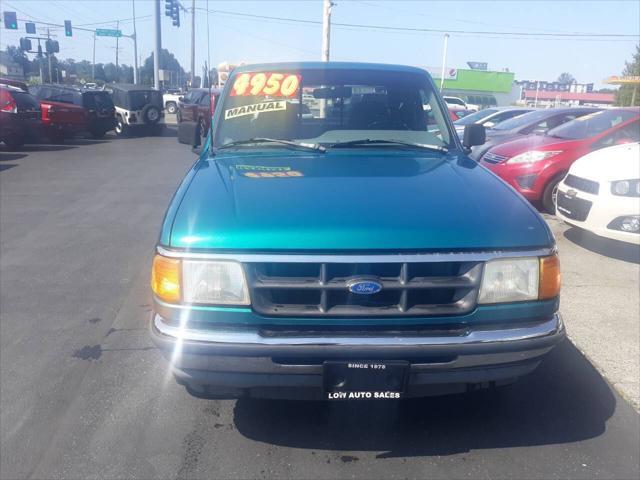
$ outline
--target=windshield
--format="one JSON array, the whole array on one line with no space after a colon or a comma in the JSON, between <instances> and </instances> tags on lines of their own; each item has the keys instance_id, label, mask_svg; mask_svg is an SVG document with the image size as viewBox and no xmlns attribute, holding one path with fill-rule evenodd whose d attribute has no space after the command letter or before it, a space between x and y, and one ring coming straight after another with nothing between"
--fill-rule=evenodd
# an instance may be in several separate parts
<instances>
[{"instance_id":1,"label":"windshield","mask_svg":"<svg viewBox=\"0 0 640 480\"><path fill-rule=\"evenodd\" d=\"M477 122L499 111L498 109L485 109L466 116L454 122L455 125L469 125Z\"/></svg>"},{"instance_id":2,"label":"windshield","mask_svg":"<svg viewBox=\"0 0 640 480\"><path fill-rule=\"evenodd\" d=\"M239 142L255 138L268 138L314 144L331 144L363 139L410 142L447 147L451 141L444 114L437 100L437 94L425 75L409 72L398 72L337 69L333 70L310 70L278 72L258 72L238 74L231 79L233 84L222 105L214 145L218 147L233 142Z\"/></svg>"},{"instance_id":3,"label":"windshield","mask_svg":"<svg viewBox=\"0 0 640 480\"><path fill-rule=\"evenodd\" d=\"M506 120L495 125L492 129L499 130L511 130L537 122L557 113L556 111L542 110L530 112L507 120Z\"/></svg>"},{"instance_id":4,"label":"windshield","mask_svg":"<svg viewBox=\"0 0 640 480\"><path fill-rule=\"evenodd\" d=\"M599 134L619 124L638 116L637 111L627 110L606 110L581 117L548 131L547 135L558 138L567 139L579 139L588 138Z\"/></svg>"}]
</instances>

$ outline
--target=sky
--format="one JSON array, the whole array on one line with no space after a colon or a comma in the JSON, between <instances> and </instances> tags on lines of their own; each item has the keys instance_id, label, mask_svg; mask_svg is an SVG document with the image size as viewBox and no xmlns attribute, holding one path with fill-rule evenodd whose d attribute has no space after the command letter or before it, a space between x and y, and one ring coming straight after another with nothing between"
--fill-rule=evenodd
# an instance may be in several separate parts
<instances>
[{"instance_id":1,"label":"sky","mask_svg":"<svg viewBox=\"0 0 640 480\"><path fill-rule=\"evenodd\" d=\"M466 61L488 62L490 70L508 69L516 74L516 80L555 80L563 72L569 72L581 83L595 83L597 89L604 78L621 73L640 40L640 1L539 0L534 2L506 1L418 1L335 0L331 22L340 23L434 29L451 31L446 62L448 67L466 68ZM237 13L316 21L322 21L322 0L256 1L209 1L209 45L212 66L224 61L252 63L276 61L321 60L322 27L318 24L253 18L232 14ZM20 30L12 31L0 27L0 49L17 44L20 37L25 35L23 20L36 20L58 24L70 19L74 25L89 28L115 28L117 19L124 34L133 33L132 7L135 2L139 58L147 58L153 47L153 0L1 0L0 10L17 11ZM331 60L391 63L438 68L442 63L443 33L394 31L333 25L331 31ZM190 68L191 15L181 12L181 28L172 27L170 18L164 16L164 0L161 0L162 46L174 53L186 71ZM59 57L92 60L93 34L75 29L72 38L65 38L63 28L52 28L51 33L60 43ZM207 35L206 0L196 0L196 72L200 75L207 56ZM628 34L633 38L525 38L517 35L505 36L499 32ZM97 63L115 62L116 39L99 37L96 46ZM132 65L134 61L132 40L123 37L120 41L119 62ZM458 33L452 31L469 31L498 32L490 35ZM38 34L46 33L45 26L38 26ZM192 0L181 0L189 8Z\"/></svg>"}]
</instances>

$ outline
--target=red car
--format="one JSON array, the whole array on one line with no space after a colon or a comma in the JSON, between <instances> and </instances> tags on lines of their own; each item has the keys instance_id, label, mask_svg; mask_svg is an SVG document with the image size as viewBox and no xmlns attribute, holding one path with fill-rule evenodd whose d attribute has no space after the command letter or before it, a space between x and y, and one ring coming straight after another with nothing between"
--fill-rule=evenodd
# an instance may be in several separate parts
<instances>
[{"instance_id":1,"label":"red car","mask_svg":"<svg viewBox=\"0 0 640 480\"><path fill-rule=\"evenodd\" d=\"M39 105L35 98L26 91L26 86L16 86L0 79L0 141L4 143L10 149L19 149L25 142L29 141L35 137L34 133L38 131L40 126L40 116Z\"/></svg>"},{"instance_id":2,"label":"red car","mask_svg":"<svg viewBox=\"0 0 640 480\"><path fill-rule=\"evenodd\" d=\"M460 107L449 107L448 109L451 120L455 122L455 121L460 119L469 114L472 113L471 111Z\"/></svg>"},{"instance_id":3,"label":"red car","mask_svg":"<svg viewBox=\"0 0 640 480\"><path fill-rule=\"evenodd\" d=\"M547 211L553 213L557 186L575 160L592 151L613 145L640 141L640 109L636 107L605 110L581 117L550 130L545 135L531 135L495 146L482 156L479 162L512 186L531 202L540 202Z\"/></svg>"},{"instance_id":4,"label":"red car","mask_svg":"<svg viewBox=\"0 0 640 480\"><path fill-rule=\"evenodd\" d=\"M55 143L62 142L66 138L72 137L88 130L89 119L87 111L81 106L73 105L73 92L50 87L44 85L30 88L30 92L36 97L40 104L42 127L42 131L43 135Z\"/></svg>"}]
</instances>

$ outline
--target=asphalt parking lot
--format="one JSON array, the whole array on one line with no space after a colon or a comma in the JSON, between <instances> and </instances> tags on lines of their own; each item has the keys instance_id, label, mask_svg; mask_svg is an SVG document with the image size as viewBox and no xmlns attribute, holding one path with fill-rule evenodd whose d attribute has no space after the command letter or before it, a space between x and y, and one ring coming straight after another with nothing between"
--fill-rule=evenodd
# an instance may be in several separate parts
<instances>
[{"instance_id":1,"label":"asphalt parking lot","mask_svg":"<svg viewBox=\"0 0 640 480\"><path fill-rule=\"evenodd\" d=\"M195 399L174 382L163 359L150 341L147 326L150 304L148 281L150 261L164 211L180 179L196 158L168 132L165 137L73 141L60 146L38 145L16 154L0 150L0 478L30 478L613 478L639 478L640 424L638 412L638 367L640 258L636 249L587 237L548 216L558 240L564 276L562 311L571 339L558 346L534 373L508 388L471 394L397 402L341 404L248 400L218 401Z\"/></svg>"}]
</instances>

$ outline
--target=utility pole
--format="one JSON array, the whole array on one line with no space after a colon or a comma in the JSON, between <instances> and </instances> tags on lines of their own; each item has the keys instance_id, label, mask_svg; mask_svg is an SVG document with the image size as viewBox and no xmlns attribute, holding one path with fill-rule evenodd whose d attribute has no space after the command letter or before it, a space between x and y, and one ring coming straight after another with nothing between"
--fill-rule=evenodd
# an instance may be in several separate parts
<instances>
[{"instance_id":1,"label":"utility pole","mask_svg":"<svg viewBox=\"0 0 640 480\"><path fill-rule=\"evenodd\" d=\"M440 91L442 92L444 84L445 76L446 62L448 43L449 35L447 32L444 36L443 57L441 73Z\"/></svg>"},{"instance_id":2,"label":"utility pole","mask_svg":"<svg viewBox=\"0 0 640 480\"><path fill-rule=\"evenodd\" d=\"M192 5L191 40L191 64L190 68L191 72L190 86L192 89L194 85L195 71L195 15L196 11L195 4L195 0L192 0Z\"/></svg>"},{"instance_id":3,"label":"utility pole","mask_svg":"<svg viewBox=\"0 0 640 480\"><path fill-rule=\"evenodd\" d=\"M119 80L119 64L118 60L119 48L119 37L116 37L116 58L115 62L116 66L116 69L115 78L117 84ZM119 30L119 19L116 24L116 30Z\"/></svg>"},{"instance_id":4,"label":"utility pole","mask_svg":"<svg viewBox=\"0 0 640 480\"><path fill-rule=\"evenodd\" d=\"M322 61L328 62L330 58L330 33L331 11L333 4L331 0L323 0L323 31L322 54Z\"/></svg>"},{"instance_id":5,"label":"utility pole","mask_svg":"<svg viewBox=\"0 0 640 480\"><path fill-rule=\"evenodd\" d=\"M52 72L51 53L47 51L48 65L49 69L48 70L48 83L53 83L52 80ZM47 36L48 42L50 39L50 31L48 27L47 29Z\"/></svg>"},{"instance_id":6,"label":"utility pole","mask_svg":"<svg viewBox=\"0 0 640 480\"><path fill-rule=\"evenodd\" d=\"M93 35L93 53L92 72L92 77L94 83L95 81L95 62L96 42L96 33L94 30Z\"/></svg>"},{"instance_id":7,"label":"utility pole","mask_svg":"<svg viewBox=\"0 0 640 480\"><path fill-rule=\"evenodd\" d=\"M135 62L134 71L134 84L139 84L138 75L138 66L137 43L136 23L135 4L135 0L132 0L133 18L133 33L132 37L134 44L134 64Z\"/></svg>"},{"instance_id":8,"label":"utility pole","mask_svg":"<svg viewBox=\"0 0 640 480\"><path fill-rule=\"evenodd\" d=\"M160 63L161 41L161 28L160 5L160 0L154 0L154 21L155 27L154 31L155 35L154 48L154 85L155 89L160 90L160 82L159 71L161 67Z\"/></svg>"}]
</instances>

